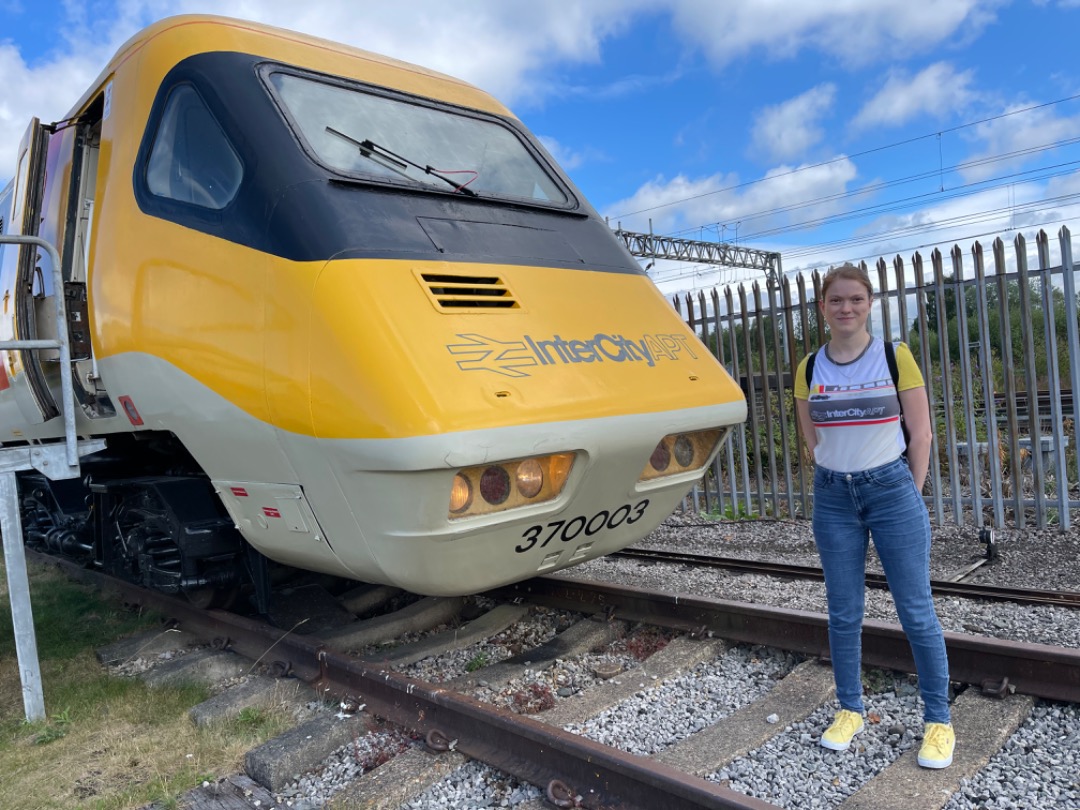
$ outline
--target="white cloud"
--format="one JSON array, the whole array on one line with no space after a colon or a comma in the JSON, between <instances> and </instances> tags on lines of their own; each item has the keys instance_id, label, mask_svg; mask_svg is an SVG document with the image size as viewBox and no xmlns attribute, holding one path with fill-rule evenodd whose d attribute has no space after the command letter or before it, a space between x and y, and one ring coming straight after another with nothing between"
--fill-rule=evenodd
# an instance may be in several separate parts
<instances>
[{"instance_id":1,"label":"white cloud","mask_svg":"<svg viewBox=\"0 0 1080 810\"><path fill-rule=\"evenodd\" d=\"M964 134L967 139L981 143L982 147L970 155L961 173L966 182L976 182L1004 174L1009 170L1015 170L1026 164L1043 159L1054 143L1076 139L1080 128L1080 116L1064 117L1057 115L1055 107L1048 106L998 118L978 125ZM1005 108L1005 114L1030 107L1030 103L1015 103Z\"/></svg>"},{"instance_id":2,"label":"white cloud","mask_svg":"<svg viewBox=\"0 0 1080 810\"><path fill-rule=\"evenodd\" d=\"M560 85L552 77L561 65L598 63L603 42L629 25L636 9L648 7L646 0L591 0L587 2L560 0L534 0L527 4L511 4L496 0L477 0L448 9L443 0L412 0L408 3L370 0L362 5L314 0L299 5L292 0L223 0L210 6L205 0L120 0L112 16L88 8L86 3L64 0L64 18L58 26L62 51L30 66L15 45L0 43L0 87L6 88L0 104L0 167L14 167L16 145L32 115L49 121L62 117L119 48L132 35L149 23L174 14L209 13L251 20L318 36L428 67L480 86L513 108L542 103L549 93L560 92ZM0 168L0 184L10 170ZM638 79L632 78L624 85L631 88Z\"/></svg>"},{"instance_id":3,"label":"white cloud","mask_svg":"<svg viewBox=\"0 0 1080 810\"><path fill-rule=\"evenodd\" d=\"M28 66L16 46L0 43L0 86L6 88L0 100L0 186L14 168L18 144L32 117L38 117L43 123L58 120L65 115L83 89L87 87L100 70L101 60L92 53L80 52L52 59L32 67Z\"/></svg>"},{"instance_id":4,"label":"white cloud","mask_svg":"<svg viewBox=\"0 0 1080 810\"><path fill-rule=\"evenodd\" d=\"M770 161L787 161L800 159L822 140L825 132L819 123L823 116L831 110L836 96L836 86L827 83L815 87L794 98L773 106L766 107L754 114L754 120L751 132L752 151L762 154Z\"/></svg>"},{"instance_id":5,"label":"white cloud","mask_svg":"<svg viewBox=\"0 0 1080 810\"><path fill-rule=\"evenodd\" d=\"M740 217L739 242L749 238L752 247L782 252L785 274L790 278L799 272L849 261L866 260L871 266L883 257L890 267L898 254L911 270L911 256L919 250L929 273L930 254L936 246L947 258L952 245L960 245L970 275L970 251L975 240L980 240L989 258L993 240L1000 235L1005 240L1007 261L1013 262L1012 237L1023 231L1031 254L1036 232L1042 227L1051 237L1052 253L1057 250L1056 236L1060 226L1080 219L1080 171L1044 183L1028 182L926 204L915 210L884 213L851 230L837 232L837 242L830 241L828 230L814 232L807 244L800 245L791 225L841 212L849 202L825 198L847 191L855 177L855 166L845 158L831 165L795 168L777 167L766 180L715 194L688 201L682 198L690 191L708 194L708 188L733 186L732 178L710 178L708 183L680 177L668 183L659 178L641 189L633 199L619 203L621 211L634 202L665 201L676 204L641 215L652 217L655 231L672 233L689 224L716 221L717 213ZM658 265L651 274L666 294L745 280L742 272L678 264ZM688 238L720 239L719 225L703 234L687 231L680 234ZM781 210L798 199L812 202L796 210ZM733 221L724 222L727 241L733 241ZM786 233L782 242L769 230L777 226ZM623 228L645 230L624 217ZM756 210L761 216L747 216Z\"/></svg>"},{"instance_id":6,"label":"white cloud","mask_svg":"<svg viewBox=\"0 0 1080 810\"><path fill-rule=\"evenodd\" d=\"M709 0L677 0L672 3L676 29L689 40L696 43L714 64L721 66L748 55L778 59L791 57L806 49L817 49L850 66L910 57L914 53L933 50L944 44L955 44L956 38L971 39L995 19L995 9L1006 0L945 0L913 6L910 0L834 0L828 3L803 0L758 0L738 3Z\"/></svg>"},{"instance_id":7,"label":"white cloud","mask_svg":"<svg viewBox=\"0 0 1080 810\"><path fill-rule=\"evenodd\" d=\"M831 162L809 166L777 166L756 182L740 183L736 176L720 174L694 179L681 175L671 179L658 177L642 186L630 197L612 204L604 213L628 230L647 230L651 219L653 230L658 233L674 233L706 223L716 223L716 236L731 241L738 235L739 240L777 228L822 217L840 210L836 196L844 193L857 176L856 166L849 158L841 157Z\"/></svg>"},{"instance_id":8,"label":"white cloud","mask_svg":"<svg viewBox=\"0 0 1080 810\"><path fill-rule=\"evenodd\" d=\"M1048 200L1074 195L1080 198L1080 170L1076 170L1066 175L1060 177L1056 177L1049 180L1046 187L1045 196Z\"/></svg>"},{"instance_id":9,"label":"white cloud","mask_svg":"<svg viewBox=\"0 0 1080 810\"><path fill-rule=\"evenodd\" d=\"M63 114L120 44L144 25L169 14L210 12L298 30L424 65L478 85L516 110L543 103L550 95L584 90L567 87L558 74L566 66L599 63L604 43L647 15L672 14L674 30L699 47L718 67L746 55L784 57L808 48L821 49L850 64L935 46L960 32L973 37L990 21L1000 0L941 0L911 14L909 0L838 0L829 4L790 0L760 0L744 4L715 3L710 0L536 0L527 3L481 0L449 5L442 0L367 0L363 5L315 0L300 4L290 0L222 0L211 5L204 0L117 0L110 15L103 5L64 0L65 18L56 25L64 51L28 66L17 50L6 50L0 72L6 118L0 120L0 165L11 165L13 142L33 113L45 118ZM618 77L598 92L627 93L638 87L672 80L672 75Z\"/></svg>"},{"instance_id":10,"label":"white cloud","mask_svg":"<svg viewBox=\"0 0 1080 810\"><path fill-rule=\"evenodd\" d=\"M853 125L858 128L901 125L921 115L931 118L940 118L968 107L974 94L970 87L975 73L970 70L958 72L948 62L936 62L913 76L902 70L891 70L882 88L868 101L853 119Z\"/></svg>"},{"instance_id":11,"label":"white cloud","mask_svg":"<svg viewBox=\"0 0 1080 810\"><path fill-rule=\"evenodd\" d=\"M599 62L603 40L627 28L636 9L646 7L646 0L595 0L591 2L567 2L563 0L532 0L528 3L506 3L501 0L478 0L450 5L442 0L411 0L407 3L369 0L362 4L334 2L310 2L298 4L292 0L224 0L214 6L214 13L262 22L315 35L418 64L459 78L485 89L511 107L541 102L552 89L550 74L560 65ZM157 14L167 4L171 13L206 12L206 0L180 0L171 3L133 2Z\"/></svg>"},{"instance_id":12,"label":"white cloud","mask_svg":"<svg viewBox=\"0 0 1080 810\"><path fill-rule=\"evenodd\" d=\"M743 215L747 234L763 231L779 226L816 220L842 210L844 204L836 198L848 191L858 176L856 164L844 155L829 162L795 167L779 166L767 172L763 180L750 186L744 197L747 212L752 216Z\"/></svg>"},{"instance_id":13,"label":"white cloud","mask_svg":"<svg viewBox=\"0 0 1080 810\"><path fill-rule=\"evenodd\" d=\"M972 195L945 200L906 213L889 213L872 219L836 244L821 243L804 247L788 246L784 252L785 273L841 262L865 260L872 265L882 257L890 264L897 254L908 264L916 250L922 254L925 271L929 272L930 253L936 247L948 258L952 245L958 245L962 249L967 275L972 275L971 248L976 240L980 241L989 263L993 239L1000 236L1006 243L1006 257L1011 266L1014 251L1010 242L1017 232L1023 232L1029 243L1029 252L1033 250L1035 234L1043 227L1053 238L1063 221L1074 221L1080 214L1080 200L1066 196L1080 193L1080 179L1076 178L1055 184L1021 183L1010 188L992 189ZM987 264L986 272L993 272L992 264ZM1059 196L1066 198L1055 201L1050 198Z\"/></svg>"},{"instance_id":14,"label":"white cloud","mask_svg":"<svg viewBox=\"0 0 1080 810\"><path fill-rule=\"evenodd\" d=\"M649 219L653 224L653 230L659 233L670 233L688 225L695 226L699 223L726 221L735 209L738 199L735 189L738 185L738 178L733 175L715 174L707 177L691 179L682 174L670 179L659 176L639 187L631 197L613 203L604 213L629 230L647 230Z\"/></svg>"}]
</instances>

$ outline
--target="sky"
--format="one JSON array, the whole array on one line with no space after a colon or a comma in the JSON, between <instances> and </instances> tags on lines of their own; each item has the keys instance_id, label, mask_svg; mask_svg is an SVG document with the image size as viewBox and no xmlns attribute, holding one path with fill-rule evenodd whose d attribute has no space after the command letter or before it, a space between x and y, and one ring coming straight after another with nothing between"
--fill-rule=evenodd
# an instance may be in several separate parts
<instances>
[{"instance_id":1,"label":"sky","mask_svg":"<svg viewBox=\"0 0 1080 810\"><path fill-rule=\"evenodd\" d=\"M1080 0L743 0L340 0L214 0L0 0L0 186L13 176L17 145L30 118L61 120L123 42L145 25L173 14L209 13L269 23L403 59L474 83L503 101L538 136L597 210L616 228L780 252L786 276L841 263L931 252L1024 234L1031 244L1040 227L1051 236L1053 263L1058 263L1056 236L1062 225L1080 230L1080 53L1067 32L1080 30ZM763 280L752 271L657 260L648 272L667 296L694 294L718 284Z\"/></svg>"}]
</instances>

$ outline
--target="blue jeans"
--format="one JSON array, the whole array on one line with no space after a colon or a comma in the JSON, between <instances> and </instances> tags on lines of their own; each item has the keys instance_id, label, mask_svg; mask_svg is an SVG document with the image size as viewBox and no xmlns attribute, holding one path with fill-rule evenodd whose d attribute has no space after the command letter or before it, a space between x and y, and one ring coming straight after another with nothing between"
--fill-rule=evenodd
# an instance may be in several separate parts
<instances>
[{"instance_id":1,"label":"blue jeans","mask_svg":"<svg viewBox=\"0 0 1080 810\"><path fill-rule=\"evenodd\" d=\"M865 605L865 567L869 541L872 537L915 661L926 722L950 723L948 664L943 634L931 596L929 561L931 536L928 512L904 459L857 473L840 473L817 466L814 477L813 529L825 577L829 619L829 639L838 701L843 709L863 713L861 673L861 636Z\"/></svg>"}]
</instances>

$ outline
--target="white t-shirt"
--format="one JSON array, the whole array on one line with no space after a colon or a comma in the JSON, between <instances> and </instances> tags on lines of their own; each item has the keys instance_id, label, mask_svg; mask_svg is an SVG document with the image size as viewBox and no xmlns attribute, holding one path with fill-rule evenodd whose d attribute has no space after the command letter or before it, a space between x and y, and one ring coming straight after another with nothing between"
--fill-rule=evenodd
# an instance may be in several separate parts
<instances>
[{"instance_id":1,"label":"white t-shirt","mask_svg":"<svg viewBox=\"0 0 1080 810\"><path fill-rule=\"evenodd\" d=\"M796 372L794 396L809 403L810 417L814 424L817 443L814 450L815 464L839 472L854 472L882 466L900 457L906 448L900 422L900 408L897 392L923 386L923 378L910 350L905 344L895 344L895 355L899 373L899 385L894 385L885 355L884 342L875 336L860 357L847 363L837 363L831 360L825 347L817 352L810 387L806 383L805 370L807 358L803 359Z\"/></svg>"}]
</instances>

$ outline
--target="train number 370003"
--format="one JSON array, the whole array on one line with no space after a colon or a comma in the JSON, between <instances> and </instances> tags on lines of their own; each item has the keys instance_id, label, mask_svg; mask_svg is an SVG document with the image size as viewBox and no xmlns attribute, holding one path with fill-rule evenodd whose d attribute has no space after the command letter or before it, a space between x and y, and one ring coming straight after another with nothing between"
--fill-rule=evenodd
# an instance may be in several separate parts
<instances>
[{"instance_id":1,"label":"train number 370003","mask_svg":"<svg viewBox=\"0 0 1080 810\"><path fill-rule=\"evenodd\" d=\"M580 515L568 520L560 520L528 527L523 533L524 542L515 546L515 552L524 553L537 546L544 548L553 540L557 539L563 542L570 542L580 535L591 536L605 529L614 529L623 524L629 525L638 521L644 514L649 504L649 499L644 499L633 505L625 504L611 511L602 510L588 518Z\"/></svg>"}]
</instances>

